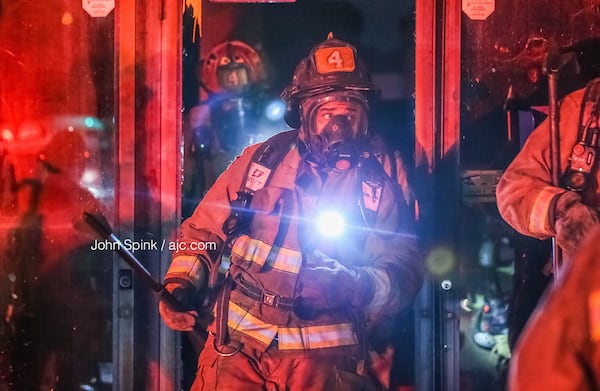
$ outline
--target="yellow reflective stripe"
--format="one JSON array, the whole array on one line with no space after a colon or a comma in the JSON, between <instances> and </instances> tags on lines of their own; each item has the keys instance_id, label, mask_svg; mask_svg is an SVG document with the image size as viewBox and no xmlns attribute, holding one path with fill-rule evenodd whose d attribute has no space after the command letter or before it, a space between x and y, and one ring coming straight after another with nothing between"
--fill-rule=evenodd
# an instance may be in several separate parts
<instances>
[{"instance_id":1,"label":"yellow reflective stripe","mask_svg":"<svg viewBox=\"0 0 600 391\"><path fill-rule=\"evenodd\" d=\"M193 255L179 255L174 257L168 270L166 278L170 275L177 274L182 274L186 276L192 283L196 285L199 280L199 272L201 264L197 256Z\"/></svg>"},{"instance_id":2,"label":"yellow reflective stripe","mask_svg":"<svg viewBox=\"0 0 600 391\"><path fill-rule=\"evenodd\" d=\"M188 273L194 266L194 265L198 260L197 256L191 255L179 255L174 257L169 268L169 272L182 273Z\"/></svg>"},{"instance_id":3,"label":"yellow reflective stripe","mask_svg":"<svg viewBox=\"0 0 600 391\"><path fill-rule=\"evenodd\" d=\"M255 239L251 239L248 235L243 235L236 240L232 249L232 253L247 261L254 262L260 266L264 265L266 259L270 251L271 247L265 243Z\"/></svg>"},{"instance_id":4,"label":"yellow reflective stripe","mask_svg":"<svg viewBox=\"0 0 600 391\"><path fill-rule=\"evenodd\" d=\"M339 324L293 328L279 328L278 347L281 350L302 350L339 347L340 346L354 345L358 343L358 339L353 327L352 323L343 323Z\"/></svg>"},{"instance_id":5,"label":"yellow reflective stripe","mask_svg":"<svg viewBox=\"0 0 600 391\"><path fill-rule=\"evenodd\" d=\"M229 302L228 319L228 327L235 331L238 331L252 337L257 340L266 345L269 345L272 341L277 333L277 326L265 323L251 314L246 310L237 305L231 301Z\"/></svg>"},{"instance_id":6,"label":"yellow reflective stripe","mask_svg":"<svg viewBox=\"0 0 600 391\"><path fill-rule=\"evenodd\" d=\"M245 234L236 240L232 249L232 253L247 261L253 262L262 267L264 264L273 246L259 240L253 239ZM275 248L277 255L269 264L273 269L298 274L302 261L301 251L285 248Z\"/></svg>"},{"instance_id":7,"label":"yellow reflective stripe","mask_svg":"<svg viewBox=\"0 0 600 391\"><path fill-rule=\"evenodd\" d=\"M281 248L277 248L278 252L277 255L273 261L268 264L274 269L296 274L299 273L300 268L302 261L301 252L295 250L279 247Z\"/></svg>"},{"instance_id":8,"label":"yellow reflective stripe","mask_svg":"<svg viewBox=\"0 0 600 391\"><path fill-rule=\"evenodd\" d=\"M228 314L228 327L233 330L247 335L268 346L272 342L276 335L278 335L278 349L283 350L302 350L339 347L342 346L355 345L359 342L352 323L345 323L326 325L302 327L290 327L292 328L280 327L264 322L230 300Z\"/></svg>"},{"instance_id":9,"label":"yellow reflective stripe","mask_svg":"<svg viewBox=\"0 0 600 391\"><path fill-rule=\"evenodd\" d=\"M564 193L566 191L560 188L547 186L542 189L538 194L533 203L529 220L528 229L532 234L553 235L553 227L550 227L549 220L549 209L552 199L558 194Z\"/></svg>"}]
</instances>

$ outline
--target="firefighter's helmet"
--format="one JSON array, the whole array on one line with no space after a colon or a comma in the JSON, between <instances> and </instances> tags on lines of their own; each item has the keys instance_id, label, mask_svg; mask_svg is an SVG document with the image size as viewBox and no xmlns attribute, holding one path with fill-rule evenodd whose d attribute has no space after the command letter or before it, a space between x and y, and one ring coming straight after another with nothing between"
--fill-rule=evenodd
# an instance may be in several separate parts
<instances>
[{"instance_id":1,"label":"firefighter's helmet","mask_svg":"<svg viewBox=\"0 0 600 391\"><path fill-rule=\"evenodd\" d=\"M200 63L200 80L202 85L208 92L213 94L226 93L242 93L261 83L265 80L265 73L262 61L256 50L247 44L240 41L233 40L220 43L213 48Z\"/></svg>"},{"instance_id":2,"label":"firefighter's helmet","mask_svg":"<svg viewBox=\"0 0 600 391\"><path fill-rule=\"evenodd\" d=\"M311 49L309 56L300 61L295 70L291 83L282 92L281 97L288 105L286 120L290 126L295 128L299 126L299 106L304 99L337 91L343 91L359 93L367 100L377 97L379 91L373 83L370 74L362 61L358 58L356 48L352 45L336 38L330 33L327 39Z\"/></svg>"}]
</instances>

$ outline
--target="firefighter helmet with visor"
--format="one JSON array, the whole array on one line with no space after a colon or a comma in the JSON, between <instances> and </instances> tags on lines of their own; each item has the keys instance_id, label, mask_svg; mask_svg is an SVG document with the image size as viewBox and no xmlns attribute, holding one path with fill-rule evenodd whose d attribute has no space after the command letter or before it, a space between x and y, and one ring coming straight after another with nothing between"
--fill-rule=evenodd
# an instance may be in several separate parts
<instances>
[{"instance_id":1,"label":"firefighter helmet with visor","mask_svg":"<svg viewBox=\"0 0 600 391\"><path fill-rule=\"evenodd\" d=\"M367 134L368 124L367 120L370 102L378 93L365 66L357 57L356 48L350 44L335 38L330 34L327 40L312 48L308 57L304 58L297 66L291 83L283 92L281 96L288 105L286 120L290 126L299 129L299 150L311 160L321 164L327 162L330 166L339 168L351 166L356 159L358 144ZM349 157L339 162L340 155Z\"/></svg>"},{"instance_id":2,"label":"firefighter helmet with visor","mask_svg":"<svg viewBox=\"0 0 600 391\"><path fill-rule=\"evenodd\" d=\"M212 94L218 94L222 93L237 94L245 93L250 89L263 82L266 77L265 72L261 58L257 51L249 45L240 41L234 40L220 43L210 50L206 57L202 59L200 66L200 80L202 87Z\"/></svg>"}]
</instances>

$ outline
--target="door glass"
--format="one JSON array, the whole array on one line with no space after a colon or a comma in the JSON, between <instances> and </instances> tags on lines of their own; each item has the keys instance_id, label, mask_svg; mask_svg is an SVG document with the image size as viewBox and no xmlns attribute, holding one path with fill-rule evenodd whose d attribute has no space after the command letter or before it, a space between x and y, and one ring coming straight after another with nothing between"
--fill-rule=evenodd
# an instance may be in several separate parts
<instances>
[{"instance_id":1,"label":"door glass","mask_svg":"<svg viewBox=\"0 0 600 391\"><path fill-rule=\"evenodd\" d=\"M98 390L111 388L112 322L112 253L98 249L93 237L81 219L82 212L104 213L110 221L114 203L113 185L114 91L113 64L113 14L94 18L81 8L81 3L63 0L49 0L41 2L0 2L0 171L0 389L22 390L31 389Z\"/></svg>"},{"instance_id":2,"label":"door glass","mask_svg":"<svg viewBox=\"0 0 600 391\"><path fill-rule=\"evenodd\" d=\"M461 88L461 163L462 193L460 243L462 296L461 307L461 390L505 390L509 366L520 337L543 293L551 282L551 244L549 240L541 240L520 234L503 219L498 210L495 192L498 181L522 148L533 130L547 117L549 92L546 61L554 50L560 54L560 79L557 95L559 99L584 85L597 60L593 46L588 46L596 35L598 20L591 7L570 1L562 10L553 9L542 16L536 10L542 2L534 2L525 7L517 7L519 12L498 8L482 21L466 13L462 21ZM523 175L533 175L544 163L531 161L530 172ZM514 205L509 214L523 218L519 205ZM488 44L492 35L495 43Z\"/></svg>"}]
</instances>

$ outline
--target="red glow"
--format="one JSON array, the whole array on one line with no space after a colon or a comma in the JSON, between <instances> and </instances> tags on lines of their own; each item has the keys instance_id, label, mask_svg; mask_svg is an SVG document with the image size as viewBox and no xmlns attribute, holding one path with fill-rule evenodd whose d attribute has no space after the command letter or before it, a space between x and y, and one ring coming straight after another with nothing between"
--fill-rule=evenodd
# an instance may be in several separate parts
<instances>
[{"instance_id":1,"label":"red glow","mask_svg":"<svg viewBox=\"0 0 600 391\"><path fill-rule=\"evenodd\" d=\"M8 128L3 128L1 134L1 139L9 142L14 140L14 135L12 131Z\"/></svg>"}]
</instances>

